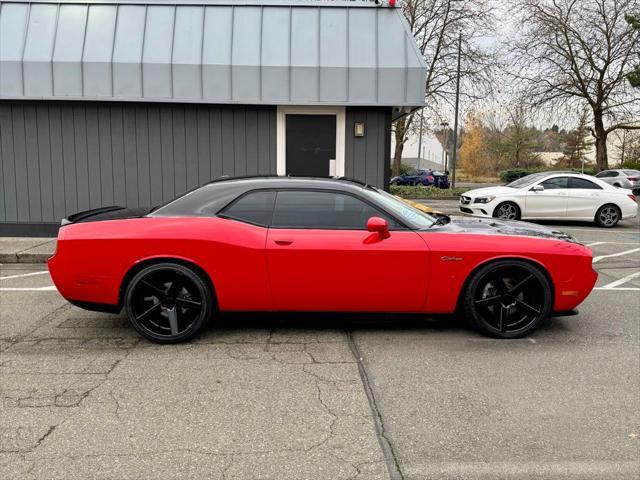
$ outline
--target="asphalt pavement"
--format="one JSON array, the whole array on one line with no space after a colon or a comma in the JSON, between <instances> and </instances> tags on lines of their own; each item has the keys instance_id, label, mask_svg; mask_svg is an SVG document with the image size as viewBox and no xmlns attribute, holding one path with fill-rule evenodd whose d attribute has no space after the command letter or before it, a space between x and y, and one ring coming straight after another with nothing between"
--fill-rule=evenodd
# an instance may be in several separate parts
<instances>
[{"instance_id":1,"label":"asphalt pavement","mask_svg":"<svg viewBox=\"0 0 640 480\"><path fill-rule=\"evenodd\" d=\"M451 316L432 319L411 316L225 315L193 343L161 347L140 339L122 316L87 312L67 304L56 291L43 265L0 264L0 478L7 479L373 479L639 479L640 463L640 230L636 219L609 231L586 224L556 224L593 248L600 277L596 289L573 317L553 318L524 340L502 341L482 337ZM433 202L436 208L454 211L456 202Z\"/></svg>"}]
</instances>

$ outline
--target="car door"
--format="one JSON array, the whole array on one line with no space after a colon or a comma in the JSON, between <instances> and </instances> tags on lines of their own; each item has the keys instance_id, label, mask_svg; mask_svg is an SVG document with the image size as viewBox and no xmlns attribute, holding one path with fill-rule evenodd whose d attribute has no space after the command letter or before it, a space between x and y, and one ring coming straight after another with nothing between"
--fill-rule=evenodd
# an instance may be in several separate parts
<instances>
[{"instance_id":1,"label":"car door","mask_svg":"<svg viewBox=\"0 0 640 480\"><path fill-rule=\"evenodd\" d=\"M348 193L324 190L280 190L277 194L273 218L267 237L266 251L270 282L275 309L293 311L332 311L409 312L420 311L424 303L427 285L427 246L417 233L406 228L391 217L365 201ZM377 234L367 231L366 222L372 216L382 217L389 222L390 237L383 239Z\"/></svg>"},{"instance_id":2,"label":"car door","mask_svg":"<svg viewBox=\"0 0 640 480\"><path fill-rule=\"evenodd\" d=\"M541 219L550 218L564 218L566 214L568 183L568 177L553 177L538 183L528 189L526 193L525 205L526 207L522 217L529 218L537 218ZM544 190L537 191L533 188L537 185L543 186Z\"/></svg>"},{"instance_id":3,"label":"car door","mask_svg":"<svg viewBox=\"0 0 640 480\"><path fill-rule=\"evenodd\" d=\"M602 198L604 191L600 186L589 180L577 177L570 177L568 182L567 215L567 219L584 219L593 220L597 210L604 202Z\"/></svg>"}]
</instances>

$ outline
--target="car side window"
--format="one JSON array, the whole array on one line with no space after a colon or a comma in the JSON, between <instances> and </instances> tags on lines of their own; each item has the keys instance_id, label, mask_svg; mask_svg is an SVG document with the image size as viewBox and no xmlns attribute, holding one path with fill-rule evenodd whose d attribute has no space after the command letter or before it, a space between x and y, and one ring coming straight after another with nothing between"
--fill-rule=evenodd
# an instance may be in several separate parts
<instances>
[{"instance_id":1,"label":"car side window","mask_svg":"<svg viewBox=\"0 0 640 480\"><path fill-rule=\"evenodd\" d=\"M346 229L365 230L367 221L371 217L376 216L386 219L391 229L400 227L396 221L376 208L361 200L350 195L334 192L282 190L278 192L275 205L272 223L272 227L308 229Z\"/></svg>"},{"instance_id":2,"label":"car side window","mask_svg":"<svg viewBox=\"0 0 640 480\"><path fill-rule=\"evenodd\" d=\"M599 185L595 184L595 183L585 179L573 177L569 178L569 189L603 189Z\"/></svg>"},{"instance_id":3,"label":"car side window","mask_svg":"<svg viewBox=\"0 0 640 480\"><path fill-rule=\"evenodd\" d=\"M276 195L276 191L253 191L242 196L232 203L221 212L219 216L236 220L243 222L266 227L270 225L272 217Z\"/></svg>"},{"instance_id":4,"label":"car side window","mask_svg":"<svg viewBox=\"0 0 640 480\"><path fill-rule=\"evenodd\" d=\"M557 177L546 180L539 185L543 186L545 190L556 189L566 189L568 184L568 177Z\"/></svg>"}]
</instances>

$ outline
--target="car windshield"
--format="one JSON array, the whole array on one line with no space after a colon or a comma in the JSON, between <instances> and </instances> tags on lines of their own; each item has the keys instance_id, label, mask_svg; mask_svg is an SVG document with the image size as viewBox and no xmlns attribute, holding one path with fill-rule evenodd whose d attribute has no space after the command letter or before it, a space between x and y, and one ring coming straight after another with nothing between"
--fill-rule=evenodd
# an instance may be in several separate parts
<instances>
[{"instance_id":1,"label":"car windshield","mask_svg":"<svg viewBox=\"0 0 640 480\"><path fill-rule=\"evenodd\" d=\"M548 173L537 173L535 174L531 174L516 180L506 185L507 187L514 188L520 188L525 187L531 185L536 182L541 180L550 174Z\"/></svg>"},{"instance_id":2,"label":"car windshield","mask_svg":"<svg viewBox=\"0 0 640 480\"><path fill-rule=\"evenodd\" d=\"M430 227L436 222L436 218L417 209L408 204L405 203L386 192L376 189L366 190L371 193L373 192L377 193L376 200L383 204L387 209L401 219L421 229Z\"/></svg>"},{"instance_id":3,"label":"car windshield","mask_svg":"<svg viewBox=\"0 0 640 480\"><path fill-rule=\"evenodd\" d=\"M640 171L636 170L624 170L624 173L628 176L635 176L640 175Z\"/></svg>"}]
</instances>

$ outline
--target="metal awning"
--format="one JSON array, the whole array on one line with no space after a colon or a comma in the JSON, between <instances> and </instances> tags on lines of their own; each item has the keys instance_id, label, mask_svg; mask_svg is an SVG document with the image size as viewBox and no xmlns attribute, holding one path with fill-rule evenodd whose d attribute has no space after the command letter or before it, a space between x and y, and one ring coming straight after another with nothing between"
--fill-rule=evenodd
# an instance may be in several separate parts
<instances>
[{"instance_id":1,"label":"metal awning","mask_svg":"<svg viewBox=\"0 0 640 480\"><path fill-rule=\"evenodd\" d=\"M37 1L14 0L0 2L0 99L100 100L300 105L384 105L400 107L420 106L424 103L425 64L416 46L400 9L365 1L249 1L245 0L173 1Z\"/></svg>"}]
</instances>

